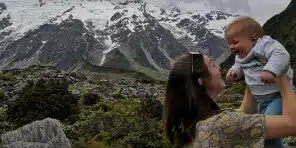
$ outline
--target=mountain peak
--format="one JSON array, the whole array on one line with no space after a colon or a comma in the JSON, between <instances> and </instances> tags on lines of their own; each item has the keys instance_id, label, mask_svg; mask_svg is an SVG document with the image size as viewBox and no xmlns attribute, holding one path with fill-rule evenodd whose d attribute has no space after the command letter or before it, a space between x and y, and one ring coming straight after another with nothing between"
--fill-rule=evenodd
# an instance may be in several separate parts
<instances>
[{"instance_id":1,"label":"mountain peak","mask_svg":"<svg viewBox=\"0 0 296 148\"><path fill-rule=\"evenodd\" d=\"M217 11L193 11L195 12L184 11L177 7L172 7L168 9L163 9L147 3L141 0L129 0L121 2L115 2L111 0L65 0L63 1L51 0L30 1L20 0L16 2L7 1L0 10L0 50L0 69L19 68L28 66L31 64L41 64L55 66L70 71L82 69L84 64L91 64L97 66L105 66L132 70L149 73L159 72L166 73L170 67L175 58L189 51L200 51L212 56L214 59L220 56L226 49L227 45L223 37L223 28L233 17L232 15Z\"/></svg>"}]
</instances>

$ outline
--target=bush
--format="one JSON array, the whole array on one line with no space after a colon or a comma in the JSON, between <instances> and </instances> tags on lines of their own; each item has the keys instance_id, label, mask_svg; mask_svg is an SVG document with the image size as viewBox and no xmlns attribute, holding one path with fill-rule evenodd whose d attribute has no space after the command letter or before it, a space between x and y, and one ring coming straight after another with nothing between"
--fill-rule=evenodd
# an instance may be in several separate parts
<instances>
[{"instance_id":1,"label":"bush","mask_svg":"<svg viewBox=\"0 0 296 148\"><path fill-rule=\"evenodd\" d=\"M284 143L290 146L296 146L296 137L293 137L289 136L291 137L287 137L284 139Z\"/></svg>"},{"instance_id":2,"label":"bush","mask_svg":"<svg viewBox=\"0 0 296 148\"><path fill-rule=\"evenodd\" d=\"M136 71L133 75L134 78L136 78L136 82L145 83L145 84L154 83L158 83L158 81L153 79L153 78L150 77L143 73L137 72Z\"/></svg>"},{"instance_id":3,"label":"bush","mask_svg":"<svg viewBox=\"0 0 296 148\"><path fill-rule=\"evenodd\" d=\"M158 119L158 120L162 119L163 105L160 101L153 99L144 99L141 103L141 108L139 112L140 116L141 116L154 119Z\"/></svg>"},{"instance_id":4,"label":"bush","mask_svg":"<svg viewBox=\"0 0 296 148\"><path fill-rule=\"evenodd\" d=\"M70 115L78 112L78 99L68 91L68 82L64 79L50 79L46 80L44 79L40 79L35 82L30 80L27 85L23 89L20 93L16 101L8 105L8 108L7 112L8 116L8 120L13 123L18 127L29 123L36 120L41 120L47 117L55 118L56 119L63 120L70 116Z\"/></svg>"},{"instance_id":5,"label":"bush","mask_svg":"<svg viewBox=\"0 0 296 148\"><path fill-rule=\"evenodd\" d=\"M6 109L0 108L0 122L4 122L7 121L7 116Z\"/></svg>"},{"instance_id":6,"label":"bush","mask_svg":"<svg viewBox=\"0 0 296 148\"><path fill-rule=\"evenodd\" d=\"M2 134L10 130L11 128L11 124L7 122L7 116L6 109L2 108L0 108L0 134Z\"/></svg>"},{"instance_id":7,"label":"bush","mask_svg":"<svg viewBox=\"0 0 296 148\"><path fill-rule=\"evenodd\" d=\"M159 112L158 107L153 107L158 111L151 111L154 109L149 110L143 108L154 106L159 106L157 101L151 104L147 102L151 100L146 100L145 103L141 101L137 100L122 100L114 102L100 102L93 108L90 116L88 116L86 120L80 122L79 126L75 126L77 134L73 129L72 132L67 132L71 130L66 130L67 136L72 139L81 139L81 135L86 138L83 142L80 140L79 145L84 145L80 143L86 143L86 145L93 146L100 145L103 147L136 147L140 148L143 147L147 148L151 147L171 147L165 135L163 130L162 121L149 114L143 114L143 112L148 110L149 113L155 112ZM76 136L78 137L72 137L68 135ZM71 129L69 127L66 129Z\"/></svg>"},{"instance_id":8,"label":"bush","mask_svg":"<svg viewBox=\"0 0 296 148\"><path fill-rule=\"evenodd\" d=\"M5 74L0 74L0 78L1 80L10 81L14 81L17 79L15 77Z\"/></svg>"},{"instance_id":9,"label":"bush","mask_svg":"<svg viewBox=\"0 0 296 148\"><path fill-rule=\"evenodd\" d=\"M85 95L84 93L83 100L83 104L88 105L92 105L98 103L96 102L101 100L100 99L98 95L94 93L86 93Z\"/></svg>"},{"instance_id":10,"label":"bush","mask_svg":"<svg viewBox=\"0 0 296 148\"><path fill-rule=\"evenodd\" d=\"M3 100L5 97L5 93L3 89L1 87L0 90L0 100Z\"/></svg>"}]
</instances>

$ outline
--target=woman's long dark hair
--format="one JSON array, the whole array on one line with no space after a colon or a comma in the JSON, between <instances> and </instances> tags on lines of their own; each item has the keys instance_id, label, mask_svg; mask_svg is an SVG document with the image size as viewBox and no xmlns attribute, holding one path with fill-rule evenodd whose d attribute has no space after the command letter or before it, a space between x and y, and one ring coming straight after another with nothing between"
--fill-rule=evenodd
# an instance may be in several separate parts
<instances>
[{"instance_id":1,"label":"woman's long dark hair","mask_svg":"<svg viewBox=\"0 0 296 148\"><path fill-rule=\"evenodd\" d=\"M168 136L171 143L178 147L182 147L190 143L195 137L195 128L198 121L205 119L214 114L214 112L219 111L219 107L217 105L210 97L207 92L206 88L206 84L200 85L198 81L198 77L204 80L209 80L210 76L207 67L204 62L202 54L199 61L194 63L192 60L192 55L186 55L177 59L169 75L168 81L166 89L164 111L164 124L167 136ZM194 70L192 69L194 66Z\"/></svg>"}]
</instances>

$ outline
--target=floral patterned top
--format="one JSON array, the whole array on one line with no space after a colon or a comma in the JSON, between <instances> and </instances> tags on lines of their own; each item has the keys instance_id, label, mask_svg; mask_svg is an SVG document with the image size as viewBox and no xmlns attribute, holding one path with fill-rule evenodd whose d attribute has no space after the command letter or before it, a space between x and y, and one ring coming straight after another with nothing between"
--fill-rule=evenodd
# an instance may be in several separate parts
<instances>
[{"instance_id":1,"label":"floral patterned top","mask_svg":"<svg viewBox=\"0 0 296 148\"><path fill-rule=\"evenodd\" d=\"M264 115L248 115L241 112L230 110L226 110L222 112L205 120L198 122L196 126L196 136L195 140L191 143L189 147L198 148L264 148L265 128L265 119Z\"/></svg>"}]
</instances>

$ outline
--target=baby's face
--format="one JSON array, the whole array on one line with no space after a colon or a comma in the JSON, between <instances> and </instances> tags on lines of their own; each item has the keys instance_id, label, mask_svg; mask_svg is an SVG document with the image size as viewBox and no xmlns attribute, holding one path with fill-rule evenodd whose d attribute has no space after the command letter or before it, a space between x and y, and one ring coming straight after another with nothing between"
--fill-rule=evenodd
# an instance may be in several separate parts
<instances>
[{"instance_id":1,"label":"baby's face","mask_svg":"<svg viewBox=\"0 0 296 148\"><path fill-rule=\"evenodd\" d=\"M241 58L242 58L246 57L253 47L254 47L255 43L250 38L245 35L243 35L238 33L234 33L228 32L226 36L226 41L227 39L230 48L232 52L236 54Z\"/></svg>"}]
</instances>

